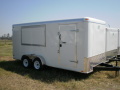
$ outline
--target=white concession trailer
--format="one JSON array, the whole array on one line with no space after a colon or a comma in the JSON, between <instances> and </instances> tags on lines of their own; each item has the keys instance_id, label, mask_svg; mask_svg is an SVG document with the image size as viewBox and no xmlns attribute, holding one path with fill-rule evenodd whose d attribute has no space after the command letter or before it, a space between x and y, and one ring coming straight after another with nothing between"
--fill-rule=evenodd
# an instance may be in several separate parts
<instances>
[{"instance_id":1,"label":"white concession trailer","mask_svg":"<svg viewBox=\"0 0 120 90\"><path fill-rule=\"evenodd\" d=\"M18 60L22 60L24 68L25 67L30 67L33 63L33 67L36 69L41 69L43 65L45 65L63 69L84 73L89 73L93 71L93 67L100 64L101 63L107 62L107 61L106 57L110 57L110 54L112 57L111 50L116 56L117 54L116 50L119 47L115 46L119 44L115 40L116 44L112 47L108 47L110 42L108 37L112 37L112 39L116 39L118 33L115 30L113 38L111 35L113 35L113 33L111 33L109 28L106 29L106 22L96 19L87 17L83 18L77 19L59 20L53 21L37 22L33 23L17 24L13 25L13 58Z\"/></svg>"}]
</instances>

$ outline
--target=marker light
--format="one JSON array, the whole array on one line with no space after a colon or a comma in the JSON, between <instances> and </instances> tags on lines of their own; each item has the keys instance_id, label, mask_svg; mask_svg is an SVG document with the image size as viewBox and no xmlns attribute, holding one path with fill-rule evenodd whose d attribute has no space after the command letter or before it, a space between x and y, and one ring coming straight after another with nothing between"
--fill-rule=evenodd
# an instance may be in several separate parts
<instances>
[{"instance_id":1,"label":"marker light","mask_svg":"<svg viewBox=\"0 0 120 90\"><path fill-rule=\"evenodd\" d=\"M85 20L89 20L87 17Z\"/></svg>"}]
</instances>

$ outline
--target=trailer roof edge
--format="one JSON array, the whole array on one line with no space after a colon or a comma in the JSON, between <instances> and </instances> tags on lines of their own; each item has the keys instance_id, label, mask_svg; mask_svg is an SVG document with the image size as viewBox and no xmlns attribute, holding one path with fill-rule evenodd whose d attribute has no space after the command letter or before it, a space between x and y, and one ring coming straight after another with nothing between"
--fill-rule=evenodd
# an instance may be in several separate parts
<instances>
[{"instance_id":1,"label":"trailer roof edge","mask_svg":"<svg viewBox=\"0 0 120 90\"><path fill-rule=\"evenodd\" d=\"M106 22L98 19L87 17L82 18L71 19L57 20L47 21L35 22L25 23L17 24L13 24L13 26L22 26L35 25L47 24L52 23L59 23L72 22L85 21L98 23L102 24L106 24Z\"/></svg>"}]
</instances>

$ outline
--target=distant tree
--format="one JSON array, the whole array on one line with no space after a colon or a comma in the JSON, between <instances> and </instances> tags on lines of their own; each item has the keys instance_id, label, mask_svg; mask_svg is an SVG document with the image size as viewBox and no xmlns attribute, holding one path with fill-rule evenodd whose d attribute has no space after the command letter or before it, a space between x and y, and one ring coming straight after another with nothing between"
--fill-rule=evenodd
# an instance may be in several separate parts
<instances>
[{"instance_id":1,"label":"distant tree","mask_svg":"<svg viewBox=\"0 0 120 90\"><path fill-rule=\"evenodd\" d=\"M12 34L11 37L9 33L7 34L3 34L0 38L2 40L9 39L7 40L12 40Z\"/></svg>"},{"instance_id":2,"label":"distant tree","mask_svg":"<svg viewBox=\"0 0 120 90\"><path fill-rule=\"evenodd\" d=\"M4 35L3 34L1 38L4 39Z\"/></svg>"},{"instance_id":3,"label":"distant tree","mask_svg":"<svg viewBox=\"0 0 120 90\"><path fill-rule=\"evenodd\" d=\"M4 39L6 39L6 34L4 34Z\"/></svg>"},{"instance_id":4,"label":"distant tree","mask_svg":"<svg viewBox=\"0 0 120 90\"><path fill-rule=\"evenodd\" d=\"M7 37L8 40L10 38L10 34L8 32Z\"/></svg>"},{"instance_id":5,"label":"distant tree","mask_svg":"<svg viewBox=\"0 0 120 90\"><path fill-rule=\"evenodd\" d=\"M2 35L2 41L4 39L4 35Z\"/></svg>"}]
</instances>

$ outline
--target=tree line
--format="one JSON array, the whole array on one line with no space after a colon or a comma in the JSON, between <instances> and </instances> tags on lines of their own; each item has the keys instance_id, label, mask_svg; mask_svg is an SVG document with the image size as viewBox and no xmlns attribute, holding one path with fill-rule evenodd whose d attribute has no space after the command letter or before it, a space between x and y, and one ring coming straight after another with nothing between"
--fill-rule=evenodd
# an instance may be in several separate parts
<instances>
[{"instance_id":1,"label":"tree line","mask_svg":"<svg viewBox=\"0 0 120 90\"><path fill-rule=\"evenodd\" d=\"M8 34L5 34L0 37L1 40L7 39L5 40L12 40L12 34L11 36L8 32Z\"/></svg>"}]
</instances>

